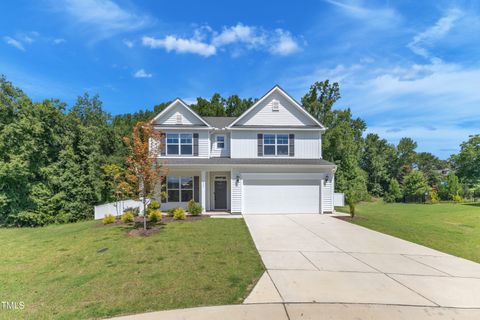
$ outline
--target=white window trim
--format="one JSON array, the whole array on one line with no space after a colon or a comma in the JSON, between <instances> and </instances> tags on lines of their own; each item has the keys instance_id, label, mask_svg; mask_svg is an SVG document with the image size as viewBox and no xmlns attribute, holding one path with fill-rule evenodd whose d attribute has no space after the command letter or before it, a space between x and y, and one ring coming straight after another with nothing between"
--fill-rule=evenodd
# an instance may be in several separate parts
<instances>
[{"instance_id":1,"label":"white window trim","mask_svg":"<svg viewBox=\"0 0 480 320\"><path fill-rule=\"evenodd\" d=\"M178 133L174 133L168 132L170 133L166 133L165 140L165 150L166 155L181 156L193 156L193 151L194 153L193 146L194 139L193 137L193 133L187 132ZM176 154L169 154L168 151L168 146L171 145L176 145L172 143L170 145L168 142L168 136L169 134L174 135L178 135L178 142L177 144L179 152ZM191 135L191 144L186 143L182 144L181 141L181 135L183 134L187 134ZM192 152L190 153L185 154L181 153L181 146L183 145L191 145L192 147Z\"/></svg>"},{"instance_id":2,"label":"white window trim","mask_svg":"<svg viewBox=\"0 0 480 320\"><path fill-rule=\"evenodd\" d=\"M194 176L167 176L166 190L167 194L166 201L168 203L183 203L185 202L181 201L181 194L182 190L192 190L192 199L194 198L195 182ZM175 177L179 179L179 185L178 189L174 188L172 189L168 188L168 177ZM182 189L181 179L183 178L191 178L192 180L192 188L190 189L188 188ZM179 201L169 201L168 194L169 191L178 191Z\"/></svg>"},{"instance_id":3,"label":"white window trim","mask_svg":"<svg viewBox=\"0 0 480 320\"><path fill-rule=\"evenodd\" d=\"M288 157L290 154L290 135L287 133L263 133L263 142L262 140L263 148L263 157ZM273 144L265 144L265 135L271 135L275 136L275 143ZM278 144L277 141L277 136L280 135L286 135L287 137L287 144ZM287 154L283 155L278 155L278 151L277 146L287 146ZM274 146L275 148L275 154L270 154L266 155L265 152L265 146Z\"/></svg>"},{"instance_id":4,"label":"white window trim","mask_svg":"<svg viewBox=\"0 0 480 320\"><path fill-rule=\"evenodd\" d=\"M224 135L217 135L215 138L215 148L219 150L221 150L225 149L226 140L226 136ZM219 137L223 137L223 142L219 142L218 139ZM220 148L218 145L219 143L223 143L223 147Z\"/></svg>"}]
</instances>

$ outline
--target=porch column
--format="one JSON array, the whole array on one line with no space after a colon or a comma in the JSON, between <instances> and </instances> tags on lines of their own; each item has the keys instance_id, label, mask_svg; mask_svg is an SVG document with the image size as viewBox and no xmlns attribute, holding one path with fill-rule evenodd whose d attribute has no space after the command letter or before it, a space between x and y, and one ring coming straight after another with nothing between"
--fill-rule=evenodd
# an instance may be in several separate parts
<instances>
[{"instance_id":1,"label":"porch column","mask_svg":"<svg viewBox=\"0 0 480 320\"><path fill-rule=\"evenodd\" d=\"M200 184L200 204L202 207L204 213L206 210L206 171L201 171Z\"/></svg>"}]
</instances>

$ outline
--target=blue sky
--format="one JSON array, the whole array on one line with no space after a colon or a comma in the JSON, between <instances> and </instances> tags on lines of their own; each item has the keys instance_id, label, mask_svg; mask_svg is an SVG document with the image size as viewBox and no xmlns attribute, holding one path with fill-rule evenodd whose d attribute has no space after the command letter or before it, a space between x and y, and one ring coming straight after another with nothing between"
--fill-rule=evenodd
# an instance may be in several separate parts
<instances>
[{"instance_id":1,"label":"blue sky","mask_svg":"<svg viewBox=\"0 0 480 320\"><path fill-rule=\"evenodd\" d=\"M336 105L340 108L350 107L355 115L367 120L368 132L375 132L394 143L406 135L418 141L419 151L428 151L444 158L457 151L460 143L480 130L480 3L476 1L365 1L355 0L293 1L286 3L275 1L137 1L113 0L23 1L0 1L0 64L0 72L37 100L54 97L72 104L77 96L85 92L100 94L106 110L113 114L137 111L180 96L191 103L197 96L210 97L215 91L225 96L236 94L245 97L260 97L275 84L279 84L298 100L314 81L329 79L340 82L342 98Z\"/></svg>"}]
</instances>

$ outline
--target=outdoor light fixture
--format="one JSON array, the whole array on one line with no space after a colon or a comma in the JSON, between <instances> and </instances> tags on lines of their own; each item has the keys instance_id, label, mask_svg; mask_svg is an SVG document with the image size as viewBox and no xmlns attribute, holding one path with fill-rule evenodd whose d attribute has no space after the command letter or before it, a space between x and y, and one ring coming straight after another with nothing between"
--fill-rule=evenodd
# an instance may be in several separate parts
<instances>
[{"instance_id":1,"label":"outdoor light fixture","mask_svg":"<svg viewBox=\"0 0 480 320\"><path fill-rule=\"evenodd\" d=\"M325 177L324 185L326 185L329 181L329 177L328 173Z\"/></svg>"},{"instance_id":2,"label":"outdoor light fixture","mask_svg":"<svg viewBox=\"0 0 480 320\"><path fill-rule=\"evenodd\" d=\"M236 186L238 186L240 178L240 176L238 175L236 175Z\"/></svg>"}]
</instances>

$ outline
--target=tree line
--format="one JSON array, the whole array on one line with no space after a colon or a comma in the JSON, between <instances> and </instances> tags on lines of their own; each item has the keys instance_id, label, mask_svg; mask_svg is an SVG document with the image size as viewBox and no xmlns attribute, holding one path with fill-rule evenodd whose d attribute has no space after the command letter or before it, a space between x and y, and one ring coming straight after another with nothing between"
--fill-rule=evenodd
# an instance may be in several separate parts
<instances>
[{"instance_id":1,"label":"tree line","mask_svg":"<svg viewBox=\"0 0 480 320\"><path fill-rule=\"evenodd\" d=\"M163 110L171 102L164 102L148 110L113 116L106 112L99 97L86 94L78 97L74 105L70 107L55 98L38 102L32 101L22 90L16 87L4 77L0 77L0 226L32 226L79 221L93 218L93 206L114 200L116 191L111 180L113 176L104 170L111 164L125 169L129 150L123 138L131 135L135 124L142 121L147 121ZM398 145L393 145L375 134L364 135L367 126L362 119L353 117L350 109L333 109L334 104L341 98L338 84L327 81L315 83L301 100L306 109L328 128L323 137L323 158L337 164L336 186L337 192L343 192L352 203L366 198L370 195L384 197L392 201L422 201L434 191L443 199L452 199L455 195L466 197L479 194L480 168L480 135L474 136L462 144L460 153L452 156L448 161L441 160L432 154L416 151L417 144L410 138L402 138ZM235 95L225 98L216 92L210 99L199 98L191 107L202 116L238 116L254 104L256 99L245 99ZM441 169L454 169L446 178L440 173Z\"/></svg>"}]
</instances>

